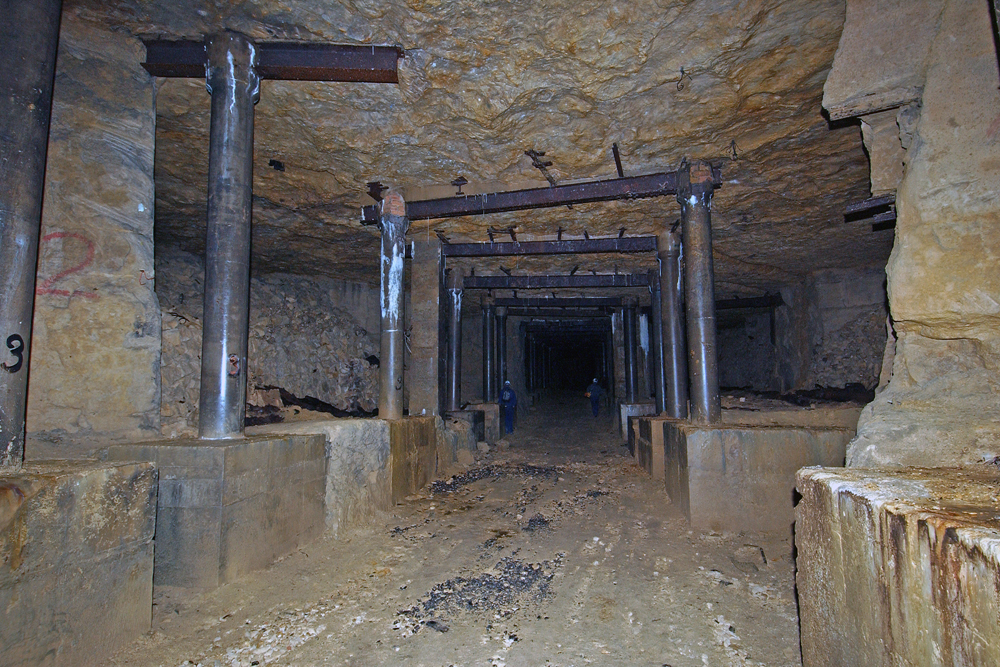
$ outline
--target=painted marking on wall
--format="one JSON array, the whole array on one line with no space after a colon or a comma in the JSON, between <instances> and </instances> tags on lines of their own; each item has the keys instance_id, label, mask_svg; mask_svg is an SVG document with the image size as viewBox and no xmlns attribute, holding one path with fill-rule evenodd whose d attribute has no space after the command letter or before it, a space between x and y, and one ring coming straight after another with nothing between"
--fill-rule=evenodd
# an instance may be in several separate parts
<instances>
[{"instance_id":1,"label":"painted marking on wall","mask_svg":"<svg viewBox=\"0 0 1000 667\"><path fill-rule=\"evenodd\" d=\"M82 290L71 291L63 289L56 289L56 285L71 275L80 272L91 264L95 255L95 248L94 243L83 235L71 232L54 232L44 236L41 240L42 249L44 253L45 245L57 240L73 239L83 244L86 252L85 258L76 264L65 269L42 281L36 289L36 295L51 295L71 297L78 296L95 301L100 298L97 294ZM57 252L64 257L64 251L61 247Z\"/></svg>"}]
</instances>

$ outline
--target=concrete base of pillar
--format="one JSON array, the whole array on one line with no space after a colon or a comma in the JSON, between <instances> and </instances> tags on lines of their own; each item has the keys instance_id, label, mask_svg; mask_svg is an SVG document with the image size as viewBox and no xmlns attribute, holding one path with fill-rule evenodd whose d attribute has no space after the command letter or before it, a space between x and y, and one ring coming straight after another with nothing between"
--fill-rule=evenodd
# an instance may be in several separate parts
<instances>
[{"instance_id":1,"label":"concrete base of pillar","mask_svg":"<svg viewBox=\"0 0 1000 667\"><path fill-rule=\"evenodd\" d=\"M619 417L620 435L623 443L629 442L630 434L629 418L632 417L656 415L656 407L654 403L619 403Z\"/></svg>"},{"instance_id":2,"label":"concrete base of pillar","mask_svg":"<svg viewBox=\"0 0 1000 667\"><path fill-rule=\"evenodd\" d=\"M159 471L154 584L164 592L175 590L189 592L209 590L271 564L274 560L319 536L323 533L325 465L323 439L317 436L287 435L213 441L193 439L166 440L108 447L105 454L108 461L150 461Z\"/></svg>"},{"instance_id":3,"label":"concrete base of pillar","mask_svg":"<svg viewBox=\"0 0 1000 667\"><path fill-rule=\"evenodd\" d=\"M477 441L481 441L486 439L485 430L485 416L484 412L473 407L469 406L467 410L450 411L445 413L445 418L449 420L462 421L467 423Z\"/></svg>"},{"instance_id":4,"label":"concrete base of pillar","mask_svg":"<svg viewBox=\"0 0 1000 667\"><path fill-rule=\"evenodd\" d=\"M0 476L0 665L102 665L106 657L150 629L152 606L154 521L156 504L156 471L147 463L101 463L93 461L29 462L18 472Z\"/></svg>"},{"instance_id":5,"label":"concrete base of pillar","mask_svg":"<svg viewBox=\"0 0 1000 667\"><path fill-rule=\"evenodd\" d=\"M695 425L683 421L663 420L664 478L666 490L673 503L680 508L694 528L716 531L752 531L790 534L793 521L795 472L801 467L813 465L843 465L846 446L855 433L851 430L833 427L765 426L721 424L709 426ZM659 465L656 457L650 455L650 465Z\"/></svg>"},{"instance_id":6,"label":"concrete base of pillar","mask_svg":"<svg viewBox=\"0 0 1000 667\"><path fill-rule=\"evenodd\" d=\"M500 417L500 411L498 403L483 403L477 402L468 404L467 409L481 411L484 418L484 428L483 439L488 443L492 445L497 443L502 438L502 423Z\"/></svg>"},{"instance_id":7,"label":"concrete base of pillar","mask_svg":"<svg viewBox=\"0 0 1000 667\"><path fill-rule=\"evenodd\" d=\"M876 471L860 469L805 469L797 475L797 490L803 495L796 511L797 578L804 667L926 665L1000 665L1000 532L997 492L1000 474L984 465L982 471L934 470Z\"/></svg>"}]
</instances>

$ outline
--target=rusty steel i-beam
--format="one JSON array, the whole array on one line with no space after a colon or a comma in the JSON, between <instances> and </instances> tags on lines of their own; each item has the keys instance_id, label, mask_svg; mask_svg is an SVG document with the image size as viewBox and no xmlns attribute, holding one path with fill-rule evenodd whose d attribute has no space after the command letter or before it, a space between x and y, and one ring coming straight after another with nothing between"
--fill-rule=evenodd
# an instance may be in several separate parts
<instances>
[{"instance_id":1,"label":"rusty steel i-beam","mask_svg":"<svg viewBox=\"0 0 1000 667\"><path fill-rule=\"evenodd\" d=\"M649 279L648 274L600 274L596 275L532 276L467 276L464 280L464 289L537 289L560 288L595 288L606 287L610 288L641 287L648 287Z\"/></svg>"},{"instance_id":2,"label":"rusty steel i-beam","mask_svg":"<svg viewBox=\"0 0 1000 667\"><path fill-rule=\"evenodd\" d=\"M411 220L445 218L533 209L594 202L646 198L677 194L677 172L663 172L639 176L586 182L502 192L464 195L451 197L407 202L407 217ZM376 205L362 207L361 224L375 224L378 220L378 210ZM715 188L721 184L721 170L713 166L712 171Z\"/></svg>"},{"instance_id":3,"label":"rusty steel i-beam","mask_svg":"<svg viewBox=\"0 0 1000 667\"><path fill-rule=\"evenodd\" d=\"M403 50L395 46L370 46L311 43L261 42L256 44L257 72L260 79L285 80L389 83L398 83L397 62L403 55ZM145 40L146 60L142 65L152 76L167 77L199 78L204 76L207 56L205 41L196 40Z\"/></svg>"},{"instance_id":4,"label":"rusty steel i-beam","mask_svg":"<svg viewBox=\"0 0 1000 667\"><path fill-rule=\"evenodd\" d=\"M442 248L442 255L449 257L472 257L569 254L614 253L631 253L654 252L656 248L656 237L634 237L544 241L444 244Z\"/></svg>"}]
</instances>

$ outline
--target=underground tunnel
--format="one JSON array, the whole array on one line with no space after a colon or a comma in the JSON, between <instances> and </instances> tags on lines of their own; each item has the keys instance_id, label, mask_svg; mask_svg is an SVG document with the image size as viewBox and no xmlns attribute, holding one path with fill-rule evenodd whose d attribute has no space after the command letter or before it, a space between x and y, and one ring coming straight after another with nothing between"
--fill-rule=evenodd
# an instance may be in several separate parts
<instances>
[{"instance_id":1,"label":"underground tunnel","mask_svg":"<svg viewBox=\"0 0 1000 667\"><path fill-rule=\"evenodd\" d=\"M671 665L1000 665L998 522L1000 343L1000 163L1000 55L996 3L979 0L708 0L516 4L468 0L359 2L11 0L0 33L0 342L0 667L39 665Z\"/></svg>"}]
</instances>

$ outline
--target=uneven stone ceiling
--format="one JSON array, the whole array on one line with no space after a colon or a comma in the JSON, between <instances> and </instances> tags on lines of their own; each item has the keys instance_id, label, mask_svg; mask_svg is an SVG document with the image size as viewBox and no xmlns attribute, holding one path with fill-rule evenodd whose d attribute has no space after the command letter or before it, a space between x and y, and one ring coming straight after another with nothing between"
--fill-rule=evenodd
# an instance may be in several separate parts
<instances>
[{"instance_id":1,"label":"uneven stone ceiling","mask_svg":"<svg viewBox=\"0 0 1000 667\"><path fill-rule=\"evenodd\" d=\"M228 27L257 39L400 45L406 54L399 64L400 85L264 81L256 110L253 257L255 270L324 275L377 283L377 230L358 223L368 181L403 186L411 198L452 195L454 178L467 177L466 193L546 185L523 151L544 151L558 182L615 177L611 143L619 144L626 176L675 169L683 155L722 163L724 184L716 193L713 218L718 295L753 295L797 280L815 269L885 265L893 232L872 232L869 224L843 222L844 205L867 196L867 164L857 126L831 128L821 113L822 88L836 49L844 18L844 0L633 0L627 3L550 0L543 2L265 0L261 2L175 2L67 0L67 9L137 35L192 39ZM201 80L159 79L157 95L156 178L156 242L160 246L203 252L209 101ZM561 226L564 239L614 235L652 235L679 215L673 197L414 223L410 235L440 232L453 241L487 241L486 228L516 226L519 240L553 238ZM476 260L477 274L499 274L500 263L518 273L567 273L578 264L581 271L640 271L655 265L652 256L592 256ZM281 160L284 172L268 167L269 160Z\"/></svg>"}]
</instances>

